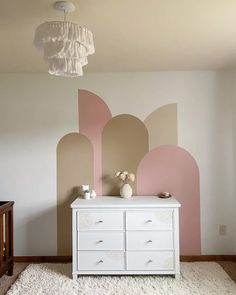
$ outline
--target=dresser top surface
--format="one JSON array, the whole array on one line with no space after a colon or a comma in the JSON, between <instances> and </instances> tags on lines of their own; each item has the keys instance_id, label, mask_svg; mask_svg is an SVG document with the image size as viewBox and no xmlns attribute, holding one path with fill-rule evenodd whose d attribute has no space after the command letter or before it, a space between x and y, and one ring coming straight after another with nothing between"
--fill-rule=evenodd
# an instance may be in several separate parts
<instances>
[{"instance_id":1,"label":"dresser top surface","mask_svg":"<svg viewBox=\"0 0 236 295\"><path fill-rule=\"evenodd\" d=\"M100 208L98 207L105 208L130 208L137 207L135 208L142 207L150 208L159 207L180 207L181 205L174 197L163 199L156 196L134 196L131 198L127 199L116 196L99 196L94 199L90 199L86 200L87 199L78 198L71 204L71 208Z\"/></svg>"}]
</instances>

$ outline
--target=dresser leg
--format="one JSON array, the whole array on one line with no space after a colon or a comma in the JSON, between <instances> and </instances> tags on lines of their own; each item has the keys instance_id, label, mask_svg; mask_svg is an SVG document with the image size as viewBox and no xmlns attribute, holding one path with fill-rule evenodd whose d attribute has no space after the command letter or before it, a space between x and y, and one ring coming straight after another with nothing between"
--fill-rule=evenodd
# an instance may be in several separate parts
<instances>
[{"instance_id":1,"label":"dresser leg","mask_svg":"<svg viewBox=\"0 0 236 295\"><path fill-rule=\"evenodd\" d=\"M72 276L73 280L77 280L78 277L77 274L73 274Z\"/></svg>"}]
</instances>

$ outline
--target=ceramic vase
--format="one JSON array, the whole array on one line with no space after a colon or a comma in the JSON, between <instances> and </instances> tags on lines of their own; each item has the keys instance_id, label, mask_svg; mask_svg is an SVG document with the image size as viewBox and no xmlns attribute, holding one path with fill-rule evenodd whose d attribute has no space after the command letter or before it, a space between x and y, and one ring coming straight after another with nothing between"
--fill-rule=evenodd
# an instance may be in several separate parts
<instances>
[{"instance_id":1,"label":"ceramic vase","mask_svg":"<svg viewBox=\"0 0 236 295\"><path fill-rule=\"evenodd\" d=\"M120 190L120 196L123 198L128 198L132 197L132 192L133 194L132 188L129 184L125 183L125 185L124 183Z\"/></svg>"},{"instance_id":2,"label":"ceramic vase","mask_svg":"<svg viewBox=\"0 0 236 295\"><path fill-rule=\"evenodd\" d=\"M96 198L96 194L95 190L92 190L91 193L91 198L94 199Z\"/></svg>"}]
</instances>

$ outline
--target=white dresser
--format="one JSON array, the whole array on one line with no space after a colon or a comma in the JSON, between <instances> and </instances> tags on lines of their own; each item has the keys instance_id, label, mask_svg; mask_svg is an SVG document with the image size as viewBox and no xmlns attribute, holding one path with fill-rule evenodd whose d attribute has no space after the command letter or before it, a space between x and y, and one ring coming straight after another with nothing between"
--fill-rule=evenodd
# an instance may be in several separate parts
<instances>
[{"instance_id":1,"label":"white dresser","mask_svg":"<svg viewBox=\"0 0 236 295\"><path fill-rule=\"evenodd\" d=\"M89 200L77 199L70 205L73 211L72 218L73 246L73 270L72 275L75 280L78 275L89 274L99 275L106 274L117 274L121 275L138 274L171 274L178 275L180 271L179 264L179 211L180 203L173 198L163 199L153 196L135 196L130 199L124 199L117 197L109 197L107 196Z\"/></svg>"}]
</instances>

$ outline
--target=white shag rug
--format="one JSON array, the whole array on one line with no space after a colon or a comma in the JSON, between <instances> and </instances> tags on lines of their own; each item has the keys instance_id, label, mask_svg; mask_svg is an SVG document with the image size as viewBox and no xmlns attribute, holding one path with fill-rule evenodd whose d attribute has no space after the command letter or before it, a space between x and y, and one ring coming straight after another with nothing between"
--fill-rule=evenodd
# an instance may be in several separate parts
<instances>
[{"instance_id":1,"label":"white shag rug","mask_svg":"<svg viewBox=\"0 0 236 295\"><path fill-rule=\"evenodd\" d=\"M71 264L36 264L28 266L8 292L7 295L69 295L143 295L141 294L155 295L236 295L236 285L221 267L219 264L212 262L196 262L192 263L181 263L181 275L180 279L176 279L169 276L80 276L77 281L73 281L70 277L71 269Z\"/></svg>"}]
</instances>

